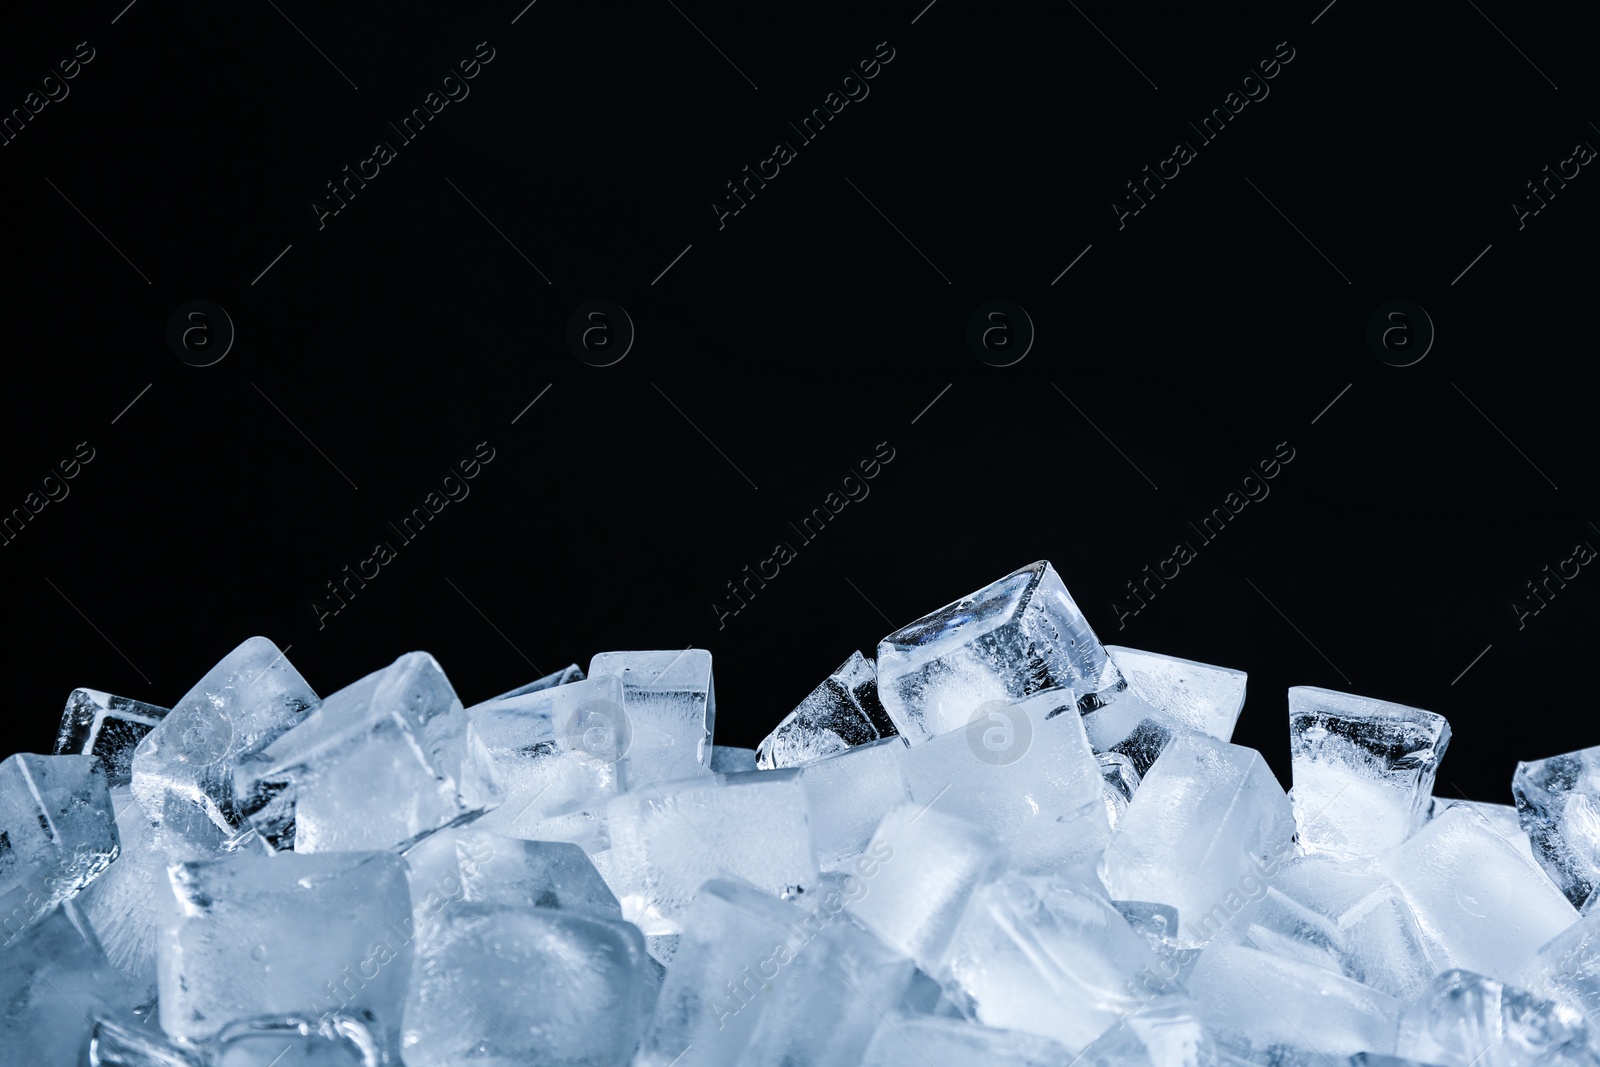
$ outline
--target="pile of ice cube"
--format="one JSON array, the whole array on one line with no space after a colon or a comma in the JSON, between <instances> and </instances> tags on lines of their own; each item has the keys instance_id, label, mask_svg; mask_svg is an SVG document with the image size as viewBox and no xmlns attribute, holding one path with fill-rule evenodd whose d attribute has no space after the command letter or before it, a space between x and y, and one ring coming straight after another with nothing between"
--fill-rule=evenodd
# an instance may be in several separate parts
<instances>
[{"instance_id":1,"label":"pile of ice cube","mask_svg":"<svg viewBox=\"0 0 1600 1067\"><path fill-rule=\"evenodd\" d=\"M1431 797L1450 729L1435 713L1312 687L1288 691L1294 788L1286 795L1257 751L1228 743L1244 700L1245 673L1098 642L1052 566L1041 561L885 637L872 660L853 653L754 750L714 746L711 660L707 651L611 652L466 709L433 657L418 652L321 699L269 640L249 639L168 709L85 689L71 694L55 756L13 755L0 768L0 1062L30 1067L292 1067L296 1065L928 1067L1425 1064L1455 1067L1600 1064L1600 893L1600 748L1518 765L1512 806Z\"/></svg>"}]
</instances>

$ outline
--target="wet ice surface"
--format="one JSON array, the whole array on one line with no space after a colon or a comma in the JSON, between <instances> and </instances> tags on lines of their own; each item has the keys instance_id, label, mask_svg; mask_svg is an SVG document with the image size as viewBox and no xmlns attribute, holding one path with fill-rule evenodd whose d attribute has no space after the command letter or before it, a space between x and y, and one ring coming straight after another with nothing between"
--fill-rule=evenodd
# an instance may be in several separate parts
<instances>
[{"instance_id":1,"label":"wet ice surface","mask_svg":"<svg viewBox=\"0 0 1600 1067\"><path fill-rule=\"evenodd\" d=\"M320 698L274 643L252 637L169 707L82 688L69 697L55 754L0 762L0 1063L72 1067L745 1067L1231 1067L1600 1065L1600 748L1520 763L1510 806L1432 795L1451 732L1443 715L1376 698L1303 686L1289 690L1291 789L1277 782L1259 753L1230 742L1245 701L1245 672L1164 653L1101 645L1055 569L1041 560L895 631L868 656L840 648L819 665L820 681L755 749L716 744L712 655L701 649L607 652L468 706L434 657L413 652Z\"/></svg>"}]
</instances>

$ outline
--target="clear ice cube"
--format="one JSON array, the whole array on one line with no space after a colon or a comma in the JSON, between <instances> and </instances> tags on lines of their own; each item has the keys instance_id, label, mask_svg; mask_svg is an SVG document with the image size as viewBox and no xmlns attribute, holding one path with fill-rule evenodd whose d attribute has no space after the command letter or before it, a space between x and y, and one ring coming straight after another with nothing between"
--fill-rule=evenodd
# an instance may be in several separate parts
<instances>
[{"instance_id":1,"label":"clear ice cube","mask_svg":"<svg viewBox=\"0 0 1600 1067\"><path fill-rule=\"evenodd\" d=\"M814 885L818 872L809 826L807 791L797 769L701 777L667 782L618 796L609 803L606 814L611 858L602 871L622 905L624 916L650 935L680 933L679 919L703 882L718 878L739 878L775 894L802 891Z\"/></svg>"},{"instance_id":2,"label":"clear ice cube","mask_svg":"<svg viewBox=\"0 0 1600 1067\"><path fill-rule=\"evenodd\" d=\"M0 926L0 946L11 941L25 928L43 918L50 910L104 873L119 853L119 839L104 767L96 756L16 754L0 762Z\"/></svg>"},{"instance_id":3,"label":"clear ice cube","mask_svg":"<svg viewBox=\"0 0 1600 1067\"><path fill-rule=\"evenodd\" d=\"M1322 967L1278 957L1251 947L1213 942L1202 953L1187 984L1216 1040L1227 1050L1254 1063L1316 1063L1320 1057L1347 1056L1364 1051L1393 1053L1401 1004L1396 999Z\"/></svg>"},{"instance_id":4,"label":"clear ice cube","mask_svg":"<svg viewBox=\"0 0 1600 1067\"><path fill-rule=\"evenodd\" d=\"M683 933L663 981L653 1019L647 1028L635 1063L640 1067L733 1067L740 1064L760 1017L774 999L775 982L782 979L784 961L791 961L807 939L802 910L770 894L738 880L716 879L703 885L683 917Z\"/></svg>"},{"instance_id":5,"label":"clear ice cube","mask_svg":"<svg viewBox=\"0 0 1600 1067\"><path fill-rule=\"evenodd\" d=\"M242 758L236 771L236 794L249 812L250 824L279 848L292 847L296 852L355 851L396 846L501 802L501 787L489 755L435 658L425 653L411 653L329 696L316 711L257 753Z\"/></svg>"},{"instance_id":6,"label":"clear ice cube","mask_svg":"<svg viewBox=\"0 0 1600 1067\"><path fill-rule=\"evenodd\" d=\"M68 697L54 750L56 754L81 754L98 756L106 766L107 779L110 786L127 785L131 780L133 754L139 742L169 713L169 709L91 689L75 689Z\"/></svg>"},{"instance_id":7,"label":"clear ice cube","mask_svg":"<svg viewBox=\"0 0 1600 1067\"><path fill-rule=\"evenodd\" d=\"M370 1019L376 1039L391 1054L396 1048L413 952L408 927L412 911L404 861L397 854L381 852L261 855L241 852L218 859L182 862L169 867L169 882L178 906L170 912L158 950L161 1025L169 1035L195 1041L211 1038L231 1021L266 1014L320 1017L338 1012Z\"/></svg>"},{"instance_id":8,"label":"clear ice cube","mask_svg":"<svg viewBox=\"0 0 1600 1067\"><path fill-rule=\"evenodd\" d=\"M1516 765L1512 787L1520 822L1538 862L1575 906L1582 906L1600 882L1600 746Z\"/></svg>"},{"instance_id":9,"label":"clear ice cube","mask_svg":"<svg viewBox=\"0 0 1600 1067\"><path fill-rule=\"evenodd\" d=\"M865 882L865 892L848 906L853 916L892 948L916 961L923 970L935 976L942 974L945 953L975 890L1002 874L1006 858L1003 848L982 827L927 805L905 804L890 811L873 835L870 844L853 870Z\"/></svg>"},{"instance_id":10,"label":"clear ice cube","mask_svg":"<svg viewBox=\"0 0 1600 1067\"><path fill-rule=\"evenodd\" d=\"M1576 1009L1472 972L1454 969L1441 973L1405 1012L1401 1022L1397 1051L1404 1056L1445 1067L1594 1067L1600 1059L1588 1046L1589 1028L1582 1014Z\"/></svg>"},{"instance_id":11,"label":"clear ice cube","mask_svg":"<svg viewBox=\"0 0 1600 1067\"><path fill-rule=\"evenodd\" d=\"M1254 912L1245 932L1247 944L1282 958L1293 959L1344 974L1343 960L1347 951L1346 937L1335 921L1322 915L1269 886Z\"/></svg>"},{"instance_id":12,"label":"clear ice cube","mask_svg":"<svg viewBox=\"0 0 1600 1067\"><path fill-rule=\"evenodd\" d=\"M467 1062L484 1067L624 1067L638 1044L647 1008L644 1001L654 982L642 935L631 924L594 915L526 905L464 902L450 905L418 935L412 987L405 1014L404 1060L411 1067L454 1067Z\"/></svg>"},{"instance_id":13,"label":"clear ice cube","mask_svg":"<svg viewBox=\"0 0 1600 1067\"><path fill-rule=\"evenodd\" d=\"M1341 857L1372 857L1407 838L1426 821L1436 770L1452 735L1444 716L1398 704L1312 687L1289 688L1290 730L1293 789L1291 793L1301 849L1306 852L1325 851Z\"/></svg>"},{"instance_id":14,"label":"clear ice cube","mask_svg":"<svg viewBox=\"0 0 1600 1067\"><path fill-rule=\"evenodd\" d=\"M1144 1006L1138 982L1147 977L1157 978L1161 962L1143 936L1133 930L1110 902L1057 879L1010 876L977 889L947 952L946 974L965 996L977 1021L990 1026L1032 1032L1059 1042L1076 1055L1107 1030Z\"/></svg>"},{"instance_id":15,"label":"clear ice cube","mask_svg":"<svg viewBox=\"0 0 1600 1067\"><path fill-rule=\"evenodd\" d=\"M1491 829L1486 819L1469 808L1458 806L1444 812L1407 841L1386 853L1379 864L1401 889L1418 920L1437 968L1462 968L1503 980L1512 980L1536 950L1578 919L1574 908L1537 866L1527 863L1518 852Z\"/></svg>"},{"instance_id":16,"label":"clear ice cube","mask_svg":"<svg viewBox=\"0 0 1600 1067\"><path fill-rule=\"evenodd\" d=\"M455 849L465 900L496 903L518 903L564 911L586 913L621 920L621 906L583 850L573 843L519 840L469 829L455 836Z\"/></svg>"},{"instance_id":17,"label":"clear ice cube","mask_svg":"<svg viewBox=\"0 0 1600 1067\"><path fill-rule=\"evenodd\" d=\"M1176 735L1144 778L1126 812L1121 817L1101 860L1100 875L1113 898L1161 902L1175 906L1182 921L1178 939L1181 947L1197 947L1240 923L1247 923L1249 913L1260 897L1262 871L1286 853L1293 829L1288 799L1258 752L1193 732Z\"/></svg>"},{"instance_id":18,"label":"clear ice cube","mask_svg":"<svg viewBox=\"0 0 1600 1067\"><path fill-rule=\"evenodd\" d=\"M606 676L619 677L623 686L623 707L629 739L619 765L621 789L634 789L660 781L708 775L715 715L715 703L711 653L691 648L680 651L607 652L593 656L588 671L590 679Z\"/></svg>"},{"instance_id":19,"label":"clear ice cube","mask_svg":"<svg viewBox=\"0 0 1600 1067\"><path fill-rule=\"evenodd\" d=\"M937 803L940 811L958 815L988 832L1007 849L1015 864L1027 872L1042 872L1079 861L1093 865L1110 836L1100 765L1091 750L1071 690L1051 689L1017 700L983 704L971 723L961 730L944 733L902 751L901 760L913 803L924 805Z\"/></svg>"},{"instance_id":20,"label":"clear ice cube","mask_svg":"<svg viewBox=\"0 0 1600 1067\"><path fill-rule=\"evenodd\" d=\"M1080 712L1089 712L1119 695L1127 686L1050 563L1040 560L887 636L877 649L878 694L888 715L912 745L967 725L981 705L1025 696L1049 687L1070 688L1076 695Z\"/></svg>"},{"instance_id":21,"label":"clear ice cube","mask_svg":"<svg viewBox=\"0 0 1600 1067\"><path fill-rule=\"evenodd\" d=\"M878 697L875 663L857 651L790 712L756 749L759 769L796 766L897 733Z\"/></svg>"},{"instance_id":22,"label":"clear ice cube","mask_svg":"<svg viewBox=\"0 0 1600 1067\"><path fill-rule=\"evenodd\" d=\"M174 705L170 713L140 741L133 756L131 786L135 796L157 828L160 845L193 858L215 853L241 826L235 802L233 771L239 760L262 749L299 722L318 704L318 696L273 643L264 637L252 637L232 650Z\"/></svg>"},{"instance_id":23,"label":"clear ice cube","mask_svg":"<svg viewBox=\"0 0 1600 1067\"><path fill-rule=\"evenodd\" d=\"M1107 645L1106 651L1126 679L1131 690L1152 707L1185 726L1223 741L1229 741L1244 703L1247 677L1246 672L1121 646Z\"/></svg>"}]
</instances>

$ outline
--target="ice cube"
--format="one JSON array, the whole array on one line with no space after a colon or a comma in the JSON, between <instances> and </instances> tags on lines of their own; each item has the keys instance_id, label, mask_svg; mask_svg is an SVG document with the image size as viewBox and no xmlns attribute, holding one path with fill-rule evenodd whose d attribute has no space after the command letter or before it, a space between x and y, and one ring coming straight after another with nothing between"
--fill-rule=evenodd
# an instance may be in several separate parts
<instances>
[{"instance_id":1,"label":"ice cube","mask_svg":"<svg viewBox=\"0 0 1600 1067\"><path fill-rule=\"evenodd\" d=\"M838 911L841 899L832 899L801 924L809 936L782 968L767 1002L757 1018L748 1048L739 1059L740 1067L828 1067L838 1064L857 1065L882 1018L880 1006L893 1005L906 994L915 965Z\"/></svg>"},{"instance_id":2,"label":"ice cube","mask_svg":"<svg viewBox=\"0 0 1600 1067\"><path fill-rule=\"evenodd\" d=\"M945 952L975 890L1002 874L1006 857L1003 848L979 826L926 805L904 804L890 811L873 835L871 842L853 870L865 882L865 892L849 906L851 914L892 948L909 957L929 974L942 975Z\"/></svg>"},{"instance_id":3,"label":"ice cube","mask_svg":"<svg viewBox=\"0 0 1600 1067\"><path fill-rule=\"evenodd\" d=\"M895 736L858 745L808 763L799 770L808 796L811 832L821 870L828 871L843 867L866 849L876 828L891 808L912 800L901 763L908 749L903 738Z\"/></svg>"},{"instance_id":4,"label":"ice cube","mask_svg":"<svg viewBox=\"0 0 1600 1067\"><path fill-rule=\"evenodd\" d=\"M765 769L801 765L845 749L896 734L896 730L878 698L875 663L857 651L805 698L759 745L757 750L758 768Z\"/></svg>"},{"instance_id":5,"label":"ice cube","mask_svg":"<svg viewBox=\"0 0 1600 1067\"><path fill-rule=\"evenodd\" d=\"M940 811L961 816L989 833L1008 850L1014 862L1026 872L1042 872L1077 862L1092 865L1106 845L1110 833L1100 766L1091 750L1071 690L1050 689L1019 700L982 704L972 722L962 730L944 733L903 751L901 760L913 803L924 805L938 803Z\"/></svg>"},{"instance_id":6,"label":"ice cube","mask_svg":"<svg viewBox=\"0 0 1600 1067\"><path fill-rule=\"evenodd\" d=\"M992 1027L1030 1031L1057 1041L1075 1055L1111 1027L1145 1005L1139 983L1146 978L1157 978L1161 962L1143 936L1134 931L1110 902L1057 879L1012 875L977 889L947 952L946 975L967 997L976 1020Z\"/></svg>"},{"instance_id":7,"label":"ice cube","mask_svg":"<svg viewBox=\"0 0 1600 1067\"><path fill-rule=\"evenodd\" d=\"M1107 645L1106 651L1126 679L1131 690L1164 715L1192 729L1224 741L1230 741L1245 698L1247 676L1245 672L1121 646Z\"/></svg>"},{"instance_id":8,"label":"ice cube","mask_svg":"<svg viewBox=\"0 0 1600 1067\"><path fill-rule=\"evenodd\" d=\"M1289 690L1293 802L1300 846L1304 852L1325 851L1341 857L1372 857L1405 839L1426 821L1436 770L1452 735L1444 716L1398 704L1303 685Z\"/></svg>"},{"instance_id":9,"label":"ice cube","mask_svg":"<svg viewBox=\"0 0 1600 1067\"><path fill-rule=\"evenodd\" d=\"M1321 967L1278 957L1250 947L1214 942L1203 951L1187 984L1216 1040L1231 1053L1255 1062L1290 1063L1317 1062L1317 1056L1346 1056L1362 1051L1393 1052L1401 1005L1396 999Z\"/></svg>"},{"instance_id":10,"label":"ice cube","mask_svg":"<svg viewBox=\"0 0 1600 1067\"><path fill-rule=\"evenodd\" d=\"M1381 858L1381 868L1399 885L1420 924L1436 966L1464 968L1494 978L1510 981L1541 946L1577 920L1577 912L1546 876L1493 831L1485 819L1469 808L1459 806L1449 809Z\"/></svg>"},{"instance_id":11,"label":"ice cube","mask_svg":"<svg viewBox=\"0 0 1600 1067\"><path fill-rule=\"evenodd\" d=\"M269 1016L236 1021L224 1029L217 1037L214 1067L377 1067L385 1062L384 1050L362 1021L354 1017L334 1014L311 1018L288 1016Z\"/></svg>"},{"instance_id":12,"label":"ice cube","mask_svg":"<svg viewBox=\"0 0 1600 1067\"><path fill-rule=\"evenodd\" d=\"M516 903L621 920L621 906L588 857L577 845L564 842L518 840L470 829L456 835L455 846L465 900L495 903Z\"/></svg>"},{"instance_id":13,"label":"ice cube","mask_svg":"<svg viewBox=\"0 0 1600 1067\"><path fill-rule=\"evenodd\" d=\"M1590 911L1542 946L1518 977L1518 984L1539 995L1568 1002L1582 1010L1592 1026L1600 1025L1600 914Z\"/></svg>"},{"instance_id":14,"label":"ice cube","mask_svg":"<svg viewBox=\"0 0 1600 1067\"><path fill-rule=\"evenodd\" d=\"M604 871L626 917L648 934L680 933L679 919L702 883L715 878L737 877L775 894L803 891L814 885L818 872L809 829L807 792L799 771L790 769L704 777L662 783L616 797L606 810L611 859Z\"/></svg>"},{"instance_id":15,"label":"ice cube","mask_svg":"<svg viewBox=\"0 0 1600 1067\"><path fill-rule=\"evenodd\" d=\"M1292 833L1292 816L1288 800L1258 752L1192 732L1176 736L1146 775L1111 837L1101 861L1100 874L1113 898L1145 900L1174 905L1182 921L1178 940L1181 947L1199 947L1236 923L1247 923L1250 910L1260 898L1264 868L1286 852Z\"/></svg>"},{"instance_id":16,"label":"ice cube","mask_svg":"<svg viewBox=\"0 0 1600 1067\"><path fill-rule=\"evenodd\" d=\"M90 1037L94 1017L105 1016L138 1024L132 1013L139 1003L138 993L105 959L92 933L70 905L53 909L0 949L0 1060L18 1067L52 1067L76 1064Z\"/></svg>"},{"instance_id":17,"label":"ice cube","mask_svg":"<svg viewBox=\"0 0 1600 1067\"><path fill-rule=\"evenodd\" d=\"M96 756L15 754L0 762L0 925L0 946L12 940L26 927L43 918L50 910L106 871L118 854L119 839L104 767Z\"/></svg>"},{"instance_id":18,"label":"ice cube","mask_svg":"<svg viewBox=\"0 0 1600 1067\"><path fill-rule=\"evenodd\" d=\"M492 703L549 689L558 686L584 680L585 675L582 669L575 663L559 670L494 697L484 703Z\"/></svg>"},{"instance_id":19,"label":"ice cube","mask_svg":"<svg viewBox=\"0 0 1600 1067\"><path fill-rule=\"evenodd\" d=\"M140 741L133 756L131 785L134 795L158 829L158 842L193 858L217 852L223 840L239 830L241 815L236 811L233 772L239 760L262 749L299 722L318 704L318 697L273 642L263 637L252 637L232 650L174 705L172 711Z\"/></svg>"},{"instance_id":20,"label":"ice cube","mask_svg":"<svg viewBox=\"0 0 1600 1067\"><path fill-rule=\"evenodd\" d=\"M1131 801L1140 781L1140 775L1130 758L1120 753L1106 752L1095 755L1102 777L1102 796L1106 808L1108 825L1114 828Z\"/></svg>"},{"instance_id":21,"label":"ice cube","mask_svg":"<svg viewBox=\"0 0 1600 1067\"><path fill-rule=\"evenodd\" d=\"M480 828L530 840L550 836L547 819L600 808L619 791L618 762L630 745L628 719L623 710L623 684L618 677L600 676L474 706L466 712L489 750L506 792L504 801L480 820Z\"/></svg>"},{"instance_id":22,"label":"ice cube","mask_svg":"<svg viewBox=\"0 0 1600 1067\"><path fill-rule=\"evenodd\" d=\"M683 918L683 932L660 991L655 1014L646 1031L636 1061L639 1067L732 1067L740 1063L759 1018L770 1003L785 959L791 960L807 939L800 909L741 881L716 879L701 887Z\"/></svg>"},{"instance_id":23,"label":"ice cube","mask_svg":"<svg viewBox=\"0 0 1600 1067\"><path fill-rule=\"evenodd\" d=\"M682 778L708 776L715 714L715 703L711 654L701 648L677 651L606 652L593 656L588 671L590 679L606 676L619 677L623 686L623 707L630 739L618 765L622 789L636 789L647 784Z\"/></svg>"},{"instance_id":24,"label":"ice cube","mask_svg":"<svg viewBox=\"0 0 1600 1067\"><path fill-rule=\"evenodd\" d=\"M166 880L166 856L154 846L153 828L126 785L109 791L121 847L116 861L73 899L87 922L92 927L112 965L142 987L153 988L156 981L156 943L164 907L173 901Z\"/></svg>"},{"instance_id":25,"label":"ice cube","mask_svg":"<svg viewBox=\"0 0 1600 1067\"><path fill-rule=\"evenodd\" d=\"M1057 685L1074 691L1080 712L1089 712L1119 695L1127 687L1051 564L1040 560L889 635L877 647L878 694L889 716L912 745L968 725L979 705L1021 697Z\"/></svg>"},{"instance_id":26,"label":"ice cube","mask_svg":"<svg viewBox=\"0 0 1600 1067\"><path fill-rule=\"evenodd\" d=\"M1001 1030L953 1019L933 1017L884 1018L873 1038L862 1061L862 1067L973 1067L976 1063L988 1067L1059 1067L1072 1061L1072 1056L1058 1043L1030 1033Z\"/></svg>"},{"instance_id":27,"label":"ice cube","mask_svg":"<svg viewBox=\"0 0 1600 1067\"><path fill-rule=\"evenodd\" d=\"M1576 907L1582 906L1600 882L1600 746L1517 765L1512 786L1520 821L1537 861Z\"/></svg>"},{"instance_id":28,"label":"ice cube","mask_svg":"<svg viewBox=\"0 0 1600 1067\"><path fill-rule=\"evenodd\" d=\"M1496 833L1515 847L1530 861L1538 863L1538 858L1534 853L1527 833L1523 830L1517 808L1513 805L1439 797L1434 797L1428 819L1435 818L1450 808L1458 805L1470 808L1484 817ZM1581 908L1583 902L1579 901L1574 903Z\"/></svg>"},{"instance_id":29,"label":"ice cube","mask_svg":"<svg viewBox=\"0 0 1600 1067\"><path fill-rule=\"evenodd\" d=\"M1314 911L1269 885L1245 932L1247 941L1251 946L1279 957L1323 967L1338 973L1344 973L1343 960L1347 951L1346 937L1335 921Z\"/></svg>"},{"instance_id":30,"label":"ice cube","mask_svg":"<svg viewBox=\"0 0 1600 1067\"><path fill-rule=\"evenodd\" d=\"M236 772L236 794L250 814L250 824L279 848L292 847L296 852L351 851L391 847L500 803L501 787L489 755L435 658L425 653L411 653L329 696L314 712L258 753L242 758Z\"/></svg>"},{"instance_id":31,"label":"ice cube","mask_svg":"<svg viewBox=\"0 0 1600 1067\"><path fill-rule=\"evenodd\" d=\"M190 1040L210 1039L231 1021L266 1014L318 1017L338 1012L369 1019L378 1042L391 1054L396 1049L412 955L408 926L412 910L403 859L389 852L260 855L242 852L221 858L173 864L168 877L178 905L171 913L158 948L161 1025L169 1035Z\"/></svg>"},{"instance_id":32,"label":"ice cube","mask_svg":"<svg viewBox=\"0 0 1600 1067\"><path fill-rule=\"evenodd\" d=\"M1184 993L1173 991L1153 997L1136 1011L1127 1015L1083 1050L1077 1063L1084 1067L1216 1067L1225 1063L1199 1017L1199 1006Z\"/></svg>"},{"instance_id":33,"label":"ice cube","mask_svg":"<svg viewBox=\"0 0 1600 1067\"><path fill-rule=\"evenodd\" d=\"M82 754L99 756L106 767L108 784L112 786L125 785L131 781L133 753L140 740L169 713L169 709L91 689L76 689L69 695L54 750L56 754Z\"/></svg>"},{"instance_id":34,"label":"ice cube","mask_svg":"<svg viewBox=\"0 0 1600 1067\"><path fill-rule=\"evenodd\" d=\"M411 1067L454 1067L465 1062L491 1067L537 1064L552 1067L623 1067L634 1052L645 1020L643 1000L654 982L642 936L632 924L588 914L524 905L464 902L451 904L417 936L415 973L406 1009L404 1060Z\"/></svg>"},{"instance_id":35,"label":"ice cube","mask_svg":"<svg viewBox=\"0 0 1600 1067\"><path fill-rule=\"evenodd\" d=\"M753 749L722 745L714 745L709 766L713 773L734 773L758 770L757 751Z\"/></svg>"},{"instance_id":36,"label":"ice cube","mask_svg":"<svg viewBox=\"0 0 1600 1067\"><path fill-rule=\"evenodd\" d=\"M1475 973L1454 968L1439 975L1405 1012L1401 1022L1397 1051L1404 1056L1447 1067L1591 1067L1600 1063L1600 1057L1588 1048L1589 1029L1583 1015L1573 1008Z\"/></svg>"}]
</instances>

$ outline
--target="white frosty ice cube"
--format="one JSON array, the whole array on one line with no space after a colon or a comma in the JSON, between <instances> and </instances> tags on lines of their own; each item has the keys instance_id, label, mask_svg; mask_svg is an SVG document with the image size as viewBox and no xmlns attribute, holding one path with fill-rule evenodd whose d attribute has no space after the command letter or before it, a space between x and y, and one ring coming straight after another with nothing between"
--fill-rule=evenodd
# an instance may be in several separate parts
<instances>
[{"instance_id":1,"label":"white frosty ice cube","mask_svg":"<svg viewBox=\"0 0 1600 1067\"><path fill-rule=\"evenodd\" d=\"M783 719L758 747L758 768L763 769L800 765L845 749L891 735L896 731L878 699L875 663L856 651Z\"/></svg>"},{"instance_id":2,"label":"white frosty ice cube","mask_svg":"<svg viewBox=\"0 0 1600 1067\"><path fill-rule=\"evenodd\" d=\"M629 740L619 765L622 789L635 789L651 783L710 774L709 766L715 715L715 702L711 654L705 650L692 648L680 651L601 652L592 658L588 673L591 679L612 675L621 680Z\"/></svg>"},{"instance_id":3,"label":"white frosty ice cube","mask_svg":"<svg viewBox=\"0 0 1600 1067\"><path fill-rule=\"evenodd\" d=\"M1292 799L1302 851L1326 851L1342 857L1373 856L1404 840L1426 821L1436 769L1450 741L1450 727L1442 715L1398 704L1312 687L1292 687L1289 691L1291 756L1293 771Z\"/></svg>"},{"instance_id":4,"label":"white frosty ice cube","mask_svg":"<svg viewBox=\"0 0 1600 1067\"><path fill-rule=\"evenodd\" d=\"M1258 752L1195 733L1177 735L1146 775L1117 826L1101 860L1100 874L1113 898L1162 902L1176 907L1180 917L1179 945L1197 947L1238 923L1248 922L1248 914L1262 893L1262 869L1284 853L1292 833L1292 814L1285 795Z\"/></svg>"},{"instance_id":5,"label":"white frosty ice cube","mask_svg":"<svg viewBox=\"0 0 1600 1067\"><path fill-rule=\"evenodd\" d=\"M1541 946L1577 920L1576 910L1536 865L1531 864L1490 828L1484 817L1463 806L1450 808L1381 858L1380 866L1400 887L1421 925L1430 955L1438 966L1463 968L1501 980L1511 980Z\"/></svg>"},{"instance_id":6,"label":"white frosty ice cube","mask_svg":"<svg viewBox=\"0 0 1600 1067\"><path fill-rule=\"evenodd\" d=\"M980 705L1025 696L1049 687L1070 688L1076 695L1080 711L1087 712L1118 696L1127 687L1051 564L1040 560L887 636L877 649L878 694L888 714L911 745L968 725Z\"/></svg>"},{"instance_id":7,"label":"white frosty ice cube","mask_svg":"<svg viewBox=\"0 0 1600 1067\"><path fill-rule=\"evenodd\" d=\"M864 851L877 827L889 810L912 799L902 766L907 749L904 739L896 736L862 744L813 761L799 769L809 799L811 832L821 870L834 870Z\"/></svg>"},{"instance_id":8,"label":"white frosty ice cube","mask_svg":"<svg viewBox=\"0 0 1600 1067\"><path fill-rule=\"evenodd\" d=\"M608 806L606 816L611 846L609 862L602 871L622 905L624 916L650 935L680 933L679 919L703 882L717 878L740 878L775 894L802 891L814 885L818 872L809 830L807 792L798 770L781 770L703 777L662 783L615 797Z\"/></svg>"},{"instance_id":9,"label":"white frosty ice cube","mask_svg":"<svg viewBox=\"0 0 1600 1067\"><path fill-rule=\"evenodd\" d=\"M1127 681L1131 690L1160 712L1190 728L1228 742L1244 704L1247 678L1246 672L1116 645L1107 645L1106 650Z\"/></svg>"},{"instance_id":10,"label":"white frosty ice cube","mask_svg":"<svg viewBox=\"0 0 1600 1067\"><path fill-rule=\"evenodd\" d=\"M393 847L501 802L501 786L488 754L437 661L427 653L411 653L329 696L322 705L260 752L241 759L235 774L237 796L250 807L250 824L279 847L292 847L296 852L347 851Z\"/></svg>"}]
</instances>

